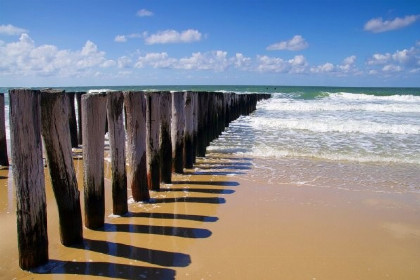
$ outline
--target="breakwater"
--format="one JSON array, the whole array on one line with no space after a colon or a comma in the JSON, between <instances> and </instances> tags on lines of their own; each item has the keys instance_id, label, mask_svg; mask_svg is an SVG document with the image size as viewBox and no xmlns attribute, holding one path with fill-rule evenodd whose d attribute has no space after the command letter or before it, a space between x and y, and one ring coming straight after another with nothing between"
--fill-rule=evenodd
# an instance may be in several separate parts
<instances>
[{"instance_id":1,"label":"breakwater","mask_svg":"<svg viewBox=\"0 0 420 280\"><path fill-rule=\"evenodd\" d=\"M47 232L44 172L41 134L44 139L44 147L59 212L61 241L64 246L79 242L83 239L83 235L78 186L79 182L75 179L71 147L81 143L83 147L84 178L83 183L84 199L85 227L92 229L101 228L104 224L104 171L103 158L105 130L109 132L112 172L113 214L124 215L127 211L127 185L132 191L132 195L135 201L147 201L149 197L149 190L158 190L161 182L170 183L172 172L182 173L185 168L192 168L196 157L203 157L210 142L219 136L229 123L240 116L249 114L255 110L257 102L271 96L264 94L242 94L211 92L166 92L119 91L83 93L67 93L61 90L40 90L16 89L10 91L10 120L13 173L17 196L17 220L20 266L24 269L30 269L48 261L48 239ZM74 95L76 97L79 126L75 125Z\"/></svg>"}]
</instances>

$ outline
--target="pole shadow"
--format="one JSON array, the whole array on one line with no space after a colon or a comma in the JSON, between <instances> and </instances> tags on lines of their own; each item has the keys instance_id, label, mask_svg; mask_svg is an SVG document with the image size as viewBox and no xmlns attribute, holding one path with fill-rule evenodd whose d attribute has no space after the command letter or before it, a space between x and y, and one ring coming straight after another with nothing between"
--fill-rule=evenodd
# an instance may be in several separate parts
<instances>
[{"instance_id":1,"label":"pole shadow","mask_svg":"<svg viewBox=\"0 0 420 280\"><path fill-rule=\"evenodd\" d=\"M191 171L187 171L182 174L187 175L216 175L220 176L233 175L243 175L247 173L236 171L227 172L221 171Z\"/></svg>"},{"instance_id":2,"label":"pole shadow","mask_svg":"<svg viewBox=\"0 0 420 280\"><path fill-rule=\"evenodd\" d=\"M177 203L181 202L188 203L193 203L214 204L223 204L227 202L224 198L214 197L175 197L173 198L157 198L151 199L149 203L153 204L158 203Z\"/></svg>"},{"instance_id":3,"label":"pole shadow","mask_svg":"<svg viewBox=\"0 0 420 280\"><path fill-rule=\"evenodd\" d=\"M151 234L167 236L173 236L185 238L190 238L199 239L206 238L210 237L212 233L210 230L198 228L177 227L165 226L144 225L124 224L113 224L105 223L104 227L95 231L114 232L141 233L146 234Z\"/></svg>"},{"instance_id":4,"label":"pole shadow","mask_svg":"<svg viewBox=\"0 0 420 280\"><path fill-rule=\"evenodd\" d=\"M180 192L199 193L218 194L231 194L235 192L234 190L226 189L214 189L196 188L162 188L157 192Z\"/></svg>"},{"instance_id":5,"label":"pole shadow","mask_svg":"<svg viewBox=\"0 0 420 280\"><path fill-rule=\"evenodd\" d=\"M101 253L112 256L141 261L157 265L169 267L184 267L188 266L191 262L190 256L186 254L180 253L149 249L127 245L125 244L99 240L84 239L83 243L72 247L91 251Z\"/></svg>"},{"instance_id":6,"label":"pole shadow","mask_svg":"<svg viewBox=\"0 0 420 280\"><path fill-rule=\"evenodd\" d=\"M129 213L121 217L133 217L146 218L167 219L175 219L186 220L204 222L214 222L218 221L218 217L207 216L197 215L184 214L162 213L161 213L139 212L129 212Z\"/></svg>"},{"instance_id":7,"label":"pole shadow","mask_svg":"<svg viewBox=\"0 0 420 280\"><path fill-rule=\"evenodd\" d=\"M178 184L197 185L203 185L220 186L230 186L230 187L234 186L238 186L241 185L237 182L233 181L172 181L171 185L172 184L174 185Z\"/></svg>"},{"instance_id":8,"label":"pole shadow","mask_svg":"<svg viewBox=\"0 0 420 280\"><path fill-rule=\"evenodd\" d=\"M176 273L173 269L149 267L103 262L69 262L58 260L51 260L46 264L30 271L35 274L64 274L83 275L98 276L116 279L149 279L154 280L175 279Z\"/></svg>"}]
</instances>

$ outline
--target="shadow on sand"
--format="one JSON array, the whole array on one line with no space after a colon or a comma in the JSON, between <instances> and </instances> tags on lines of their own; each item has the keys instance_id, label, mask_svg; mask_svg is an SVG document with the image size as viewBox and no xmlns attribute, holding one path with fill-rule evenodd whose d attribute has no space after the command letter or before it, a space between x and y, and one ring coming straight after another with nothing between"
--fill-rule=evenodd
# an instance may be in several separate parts
<instances>
[{"instance_id":1,"label":"shadow on sand","mask_svg":"<svg viewBox=\"0 0 420 280\"><path fill-rule=\"evenodd\" d=\"M129 217L127 218L133 217L146 218L167 219L175 219L186 220L204 222L216 222L218 219L218 217L209 216L197 215L185 214L163 213L141 212L129 212L129 213L123 216L124 217Z\"/></svg>"},{"instance_id":2,"label":"shadow on sand","mask_svg":"<svg viewBox=\"0 0 420 280\"><path fill-rule=\"evenodd\" d=\"M164 226L146 225L124 224L113 224L105 223L104 227L100 229L97 229L97 231L112 232L121 232L134 233L151 234L169 236L173 236L185 238L196 238L198 239L211 237L211 230L197 228L181 227Z\"/></svg>"},{"instance_id":3,"label":"shadow on sand","mask_svg":"<svg viewBox=\"0 0 420 280\"><path fill-rule=\"evenodd\" d=\"M45 265L37 268L30 271L33 273L40 274L64 274L83 275L98 276L117 279L149 279L154 280L175 279L176 272L172 269L140 266L113 263L103 262L69 262L58 260L51 260Z\"/></svg>"},{"instance_id":4,"label":"shadow on sand","mask_svg":"<svg viewBox=\"0 0 420 280\"><path fill-rule=\"evenodd\" d=\"M152 249L148 249L125 244L99 240L84 239L83 244L78 245L73 247L75 248L87 250L95 252L101 253L112 256L126 258L128 259L146 262L152 264L169 267L184 267L188 266L191 262L190 256L186 254Z\"/></svg>"}]
</instances>

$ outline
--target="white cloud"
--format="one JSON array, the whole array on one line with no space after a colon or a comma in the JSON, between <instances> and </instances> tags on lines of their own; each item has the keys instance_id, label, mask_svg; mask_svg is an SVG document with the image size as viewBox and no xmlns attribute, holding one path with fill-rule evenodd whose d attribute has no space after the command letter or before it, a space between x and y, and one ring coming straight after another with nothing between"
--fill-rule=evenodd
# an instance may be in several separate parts
<instances>
[{"instance_id":1,"label":"white cloud","mask_svg":"<svg viewBox=\"0 0 420 280\"><path fill-rule=\"evenodd\" d=\"M370 65L377 65L386 64L392 58L390 53L382 54L376 53L369 59L368 60L367 64Z\"/></svg>"},{"instance_id":2,"label":"white cloud","mask_svg":"<svg viewBox=\"0 0 420 280\"><path fill-rule=\"evenodd\" d=\"M16 42L0 45L0 69L1 73L16 76L20 75L25 76L32 75L66 77L81 75L87 71L91 70L95 67L110 67L116 64L114 61L105 58L105 52L99 51L97 46L91 41L87 41L81 49L76 51L66 50L61 50L53 45L44 45L36 46L34 41L24 32Z\"/></svg>"},{"instance_id":3,"label":"white cloud","mask_svg":"<svg viewBox=\"0 0 420 280\"><path fill-rule=\"evenodd\" d=\"M127 41L127 37L124 35L117 35L114 39L115 42L125 42Z\"/></svg>"},{"instance_id":4,"label":"white cloud","mask_svg":"<svg viewBox=\"0 0 420 280\"><path fill-rule=\"evenodd\" d=\"M145 36L144 34L148 34L146 33L142 34L138 33L131 33L133 34L123 35L117 35L114 39L115 42L123 43L128 41L128 39L137 38L141 38Z\"/></svg>"},{"instance_id":5,"label":"white cloud","mask_svg":"<svg viewBox=\"0 0 420 280\"><path fill-rule=\"evenodd\" d=\"M137 16L142 17L146 17L153 16L154 14L154 13L146 9L142 9L137 12Z\"/></svg>"},{"instance_id":6,"label":"white cloud","mask_svg":"<svg viewBox=\"0 0 420 280\"><path fill-rule=\"evenodd\" d=\"M126 56L121 56L123 57L118 58L117 62L118 68L130 68L132 63L132 62L131 58L130 58Z\"/></svg>"},{"instance_id":7,"label":"white cloud","mask_svg":"<svg viewBox=\"0 0 420 280\"><path fill-rule=\"evenodd\" d=\"M281 59L283 58L264 56L257 56L257 64L255 69L260 72L264 72L287 73L303 73L307 72L308 62L307 64L306 58L302 55L298 55L293 58L288 60Z\"/></svg>"},{"instance_id":8,"label":"white cloud","mask_svg":"<svg viewBox=\"0 0 420 280\"><path fill-rule=\"evenodd\" d=\"M356 67L356 62L357 56L353 55L343 59L343 63L335 65L331 63L328 62L324 64L316 66L312 66L310 69L311 74L312 73L316 73L320 74L325 73L332 73L337 76L345 76L351 74L361 74L360 70Z\"/></svg>"},{"instance_id":9,"label":"white cloud","mask_svg":"<svg viewBox=\"0 0 420 280\"><path fill-rule=\"evenodd\" d=\"M378 18L374 18L365 23L364 29L365 31L369 31L375 33L385 32L388 31L400 29L408 26L416 22L420 17L420 15L409 15L402 18L398 17L392 20L385 20L385 21L380 17Z\"/></svg>"},{"instance_id":10,"label":"white cloud","mask_svg":"<svg viewBox=\"0 0 420 280\"><path fill-rule=\"evenodd\" d=\"M146 44L156 44L179 43L188 43L197 41L201 41L202 35L199 31L193 29L189 29L184 31L180 32L173 30L167 30L156 33L149 36L146 36L145 40Z\"/></svg>"},{"instance_id":11,"label":"white cloud","mask_svg":"<svg viewBox=\"0 0 420 280\"><path fill-rule=\"evenodd\" d=\"M387 72L390 73L394 72L398 72L402 71L402 68L401 67L397 65L389 64L390 65L385 65L382 69L383 72Z\"/></svg>"},{"instance_id":12,"label":"white cloud","mask_svg":"<svg viewBox=\"0 0 420 280\"><path fill-rule=\"evenodd\" d=\"M198 52L194 53L189 57L178 58L180 59L170 57L167 52L155 53L148 53L144 56L140 56L135 64L135 68L144 68L148 66L155 68L169 68L173 69L194 70L214 70L212 71L220 72L225 70L236 62L237 57L229 59L227 56L227 52L218 50L218 51L207 52L205 53ZM242 61L246 61L246 58L239 56Z\"/></svg>"},{"instance_id":13,"label":"white cloud","mask_svg":"<svg viewBox=\"0 0 420 280\"><path fill-rule=\"evenodd\" d=\"M420 50L417 45L415 47L407 48L409 49L398 50L393 53L387 53L383 54L377 53L373 54L367 61L366 64L374 70L374 72L370 71L370 72L375 73L393 73L406 71L410 73L416 73L420 67Z\"/></svg>"},{"instance_id":14,"label":"white cloud","mask_svg":"<svg viewBox=\"0 0 420 280\"><path fill-rule=\"evenodd\" d=\"M310 68L310 72L315 73L329 73L335 71L335 66L331 63L328 62L322 65L314 66Z\"/></svg>"},{"instance_id":15,"label":"white cloud","mask_svg":"<svg viewBox=\"0 0 420 280\"><path fill-rule=\"evenodd\" d=\"M0 34L9 35L20 35L23 33L27 33L29 32L25 29L14 26L10 24L6 24L8 25L0 25Z\"/></svg>"},{"instance_id":16,"label":"white cloud","mask_svg":"<svg viewBox=\"0 0 420 280\"><path fill-rule=\"evenodd\" d=\"M295 35L293 38L287 41L283 41L269 45L266 49L269 50L284 50L297 51L302 50L308 47L309 45L301 35Z\"/></svg>"}]
</instances>

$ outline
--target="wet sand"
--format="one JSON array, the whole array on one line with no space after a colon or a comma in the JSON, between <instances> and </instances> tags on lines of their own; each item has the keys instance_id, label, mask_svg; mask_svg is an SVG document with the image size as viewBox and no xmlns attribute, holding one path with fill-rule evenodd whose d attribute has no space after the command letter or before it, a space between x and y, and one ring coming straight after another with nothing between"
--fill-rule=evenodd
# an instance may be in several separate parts
<instances>
[{"instance_id":1,"label":"wet sand","mask_svg":"<svg viewBox=\"0 0 420 280\"><path fill-rule=\"evenodd\" d=\"M32 272L23 271L18 267L14 191L9 170L0 170L0 279L74 279L87 278L97 279L101 276L108 278L133 279L419 279L420 272L420 195L416 193L385 193L366 191L349 191L336 188L318 188L307 186L267 182L254 176L247 176L253 169L253 159L230 157L210 154L208 158L198 160L195 170L189 170L185 175L175 175L173 185L162 185L162 192L152 192L153 202L148 204L130 203L129 208L130 214L125 217L115 217L111 216L110 169L106 167L106 225L104 229L96 231L84 229L85 244L72 248L65 248L59 241L56 204L49 183L47 184L49 251L51 261L47 265ZM82 184L82 160L75 160L80 188Z\"/></svg>"}]
</instances>

